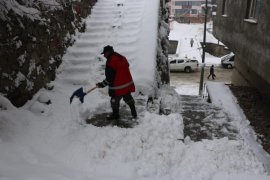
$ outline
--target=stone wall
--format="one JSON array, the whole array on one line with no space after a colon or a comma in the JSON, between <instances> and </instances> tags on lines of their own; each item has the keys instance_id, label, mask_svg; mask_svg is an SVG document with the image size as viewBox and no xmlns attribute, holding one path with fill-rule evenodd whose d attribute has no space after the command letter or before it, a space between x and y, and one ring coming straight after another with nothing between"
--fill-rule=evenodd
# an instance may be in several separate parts
<instances>
[{"instance_id":1,"label":"stone wall","mask_svg":"<svg viewBox=\"0 0 270 180\"><path fill-rule=\"evenodd\" d=\"M6 16L6 19L0 19L0 55L1 59L0 64L0 70L1 74L0 81L0 93L7 97L14 105L21 106L35 94L40 88L45 87L48 82L54 80L55 76L55 70L61 63L62 56L65 52L66 48L73 43L72 37L76 31L83 31L85 26L82 22L82 18L87 16L91 12L91 8L94 4L96 0L83 0L79 2L75 1L69 3L59 4L60 8L52 8L43 4L36 4L35 8L40 12L40 19L32 19L25 15L21 16L10 10ZM16 0L20 5L24 6L23 1Z\"/></svg>"},{"instance_id":2,"label":"stone wall","mask_svg":"<svg viewBox=\"0 0 270 180\"><path fill-rule=\"evenodd\" d=\"M169 72L168 61L168 56L169 48L170 44L168 38L170 29L168 23L169 11L168 0L160 0L160 4L159 23L158 42L157 61L157 71L158 85L163 84L169 84L170 82Z\"/></svg>"}]
</instances>

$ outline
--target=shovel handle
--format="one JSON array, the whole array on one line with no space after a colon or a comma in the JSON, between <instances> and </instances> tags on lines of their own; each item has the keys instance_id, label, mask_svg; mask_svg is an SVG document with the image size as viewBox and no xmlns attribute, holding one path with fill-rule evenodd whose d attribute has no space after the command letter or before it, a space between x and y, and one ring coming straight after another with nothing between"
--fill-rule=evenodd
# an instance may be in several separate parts
<instances>
[{"instance_id":1,"label":"shovel handle","mask_svg":"<svg viewBox=\"0 0 270 180\"><path fill-rule=\"evenodd\" d=\"M98 87L94 87L90 89L85 93L87 94L91 92L97 88Z\"/></svg>"}]
</instances>

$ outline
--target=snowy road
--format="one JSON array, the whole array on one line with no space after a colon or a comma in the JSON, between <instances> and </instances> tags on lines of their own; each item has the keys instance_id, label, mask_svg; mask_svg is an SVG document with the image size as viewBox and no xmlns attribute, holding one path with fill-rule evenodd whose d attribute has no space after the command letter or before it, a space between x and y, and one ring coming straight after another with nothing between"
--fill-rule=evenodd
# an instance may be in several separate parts
<instances>
[{"instance_id":1,"label":"snowy road","mask_svg":"<svg viewBox=\"0 0 270 180\"><path fill-rule=\"evenodd\" d=\"M171 86L175 87L175 89L179 94L184 95L197 95L199 94L199 90L200 76L201 74L200 69L198 71L190 73L180 72L171 72L170 75L170 80ZM209 71L210 67L206 66L208 67L205 67L204 76L204 82L211 81L218 82L222 82L225 84L231 84L231 78L233 69L227 69L220 67L215 66L215 70L216 78L215 80L209 79L207 79L208 74L209 76Z\"/></svg>"},{"instance_id":2,"label":"snowy road","mask_svg":"<svg viewBox=\"0 0 270 180\"><path fill-rule=\"evenodd\" d=\"M86 96L84 105L76 101L70 106L69 97L74 90L82 86L86 88L93 87L97 82L104 79L104 59L99 55L104 45L110 44L114 46L115 50L127 56L135 82L137 90L134 96L137 101L141 98L147 100L147 95L153 93L152 89L155 79L155 64L157 41L158 12L159 0L99 0L95 6L91 15L86 19L87 27L86 32L77 36L74 46L69 48L58 71L56 80L51 82L52 90L43 89L38 92L33 99L21 108L16 108L5 98L0 95L0 180L28 180L32 179L55 180L192 180L247 179L269 179L262 164L243 140L230 140L226 138L210 140L204 140L197 142L191 141L187 138L182 141L184 135L183 131L184 127L182 118L180 114L181 106L178 94L169 87L163 87L157 92L155 102L162 98L161 107L171 107L172 114L164 115L144 109L140 114L139 125L130 129L108 126L102 128L84 124L84 120L97 112L110 110L107 89L99 89ZM144 96L139 95L139 91L144 93Z\"/></svg>"}]
</instances>

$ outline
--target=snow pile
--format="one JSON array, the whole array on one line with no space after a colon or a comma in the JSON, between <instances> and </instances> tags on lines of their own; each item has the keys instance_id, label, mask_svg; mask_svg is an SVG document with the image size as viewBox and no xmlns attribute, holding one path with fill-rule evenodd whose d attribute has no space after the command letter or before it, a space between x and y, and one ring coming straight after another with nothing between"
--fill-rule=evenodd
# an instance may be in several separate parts
<instances>
[{"instance_id":1,"label":"snow pile","mask_svg":"<svg viewBox=\"0 0 270 180\"><path fill-rule=\"evenodd\" d=\"M184 151L182 151L181 160L178 167L174 171L174 179L188 179L192 180L203 179L212 179L216 174L221 173L228 175L232 173L249 173L254 175L259 174L263 174L264 170L263 165L258 161L254 155L244 143L240 141L232 141L225 138L217 140L204 140L200 142L186 142L186 146Z\"/></svg>"},{"instance_id":2,"label":"snow pile","mask_svg":"<svg viewBox=\"0 0 270 180\"><path fill-rule=\"evenodd\" d=\"M37 179L102 179L106 180L133 179L149 179L153 180L182 179L189 179L193 180L202 179L210 179L218 177L222 174L226 177L232 174L250 174L257 178L266 177L262 163L259 162L247 145L240 141L230 141L226 138L217 140L206 140L199 142L193 142L186 138L184 144L181 140L183 137L183 122L180 114L171 114L168 116L154 114L145 112L144 117L140 119L140 124L131 129L120 128L116 127L105 127L101 128L90 125L84 127L66 116L66 119L58 119L55 111L50 115L44 116L32 113L26 110L14 109L5 111L0 113L1 124L0 159L0 179L12 179L16 180ZM5 127L2 126L3 122L6 122Z\"/></svg>"},{"instance_id":3,"label":"snow pile","mask_svg":"<svg viewBox=\"0 0 270 180\"><path fill-rule=\"evenodd\" d=\"M158 92L158 97L161 97L161 105L160 103L161 112L165 114L174 113L179 113L181 109L181 102L180 98L174 89L172 89L172 87L165 85L166 86L162 86Z\"/></svg>"},{"instance_id":4,"label":"snow pile","mask_svg":"<svg viewBox=\"0 0 270 180\"><path fill-rule=\"evenodd\" d=\"M215 175L213 179L214 180L237 180L241 179L248 180L269 180L270 177L268 176L261 175L245 174L238 173L230 174L220 173L216 175Z\"/></svg>"},{"instance_id":5,"label":"snow pile","mask_svg":"<svg viewBox=\"0 0 270 180\"><path fill-rule=\"evenodd\" d=\"M10 110L15 109L15 108L9 100L3 96L0 95L0 110Z\"/></svg>"}]
</instances>

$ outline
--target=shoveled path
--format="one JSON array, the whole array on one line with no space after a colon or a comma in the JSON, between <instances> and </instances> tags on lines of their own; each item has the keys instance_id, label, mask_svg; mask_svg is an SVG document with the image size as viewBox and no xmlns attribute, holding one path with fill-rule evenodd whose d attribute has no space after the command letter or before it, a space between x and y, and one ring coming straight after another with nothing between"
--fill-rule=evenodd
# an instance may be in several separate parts
<instances>
[{"instance_id":1,"label":"shoveled path","mask_svg":"<svg viewBox=\"0 0 270 180\"><path fill-rule=\"evenodd\" d=\"M230 139L237 139L238 133L236 129L231 125L231 119L227 115L221 108L217 107L198 96L181 95L182 105L182 114L184 122L184 135L185 137L189 136L193 141L199 141L203 139L211 139L227 137Z\"/></svg>"}]
</instances>

